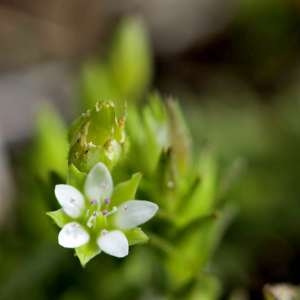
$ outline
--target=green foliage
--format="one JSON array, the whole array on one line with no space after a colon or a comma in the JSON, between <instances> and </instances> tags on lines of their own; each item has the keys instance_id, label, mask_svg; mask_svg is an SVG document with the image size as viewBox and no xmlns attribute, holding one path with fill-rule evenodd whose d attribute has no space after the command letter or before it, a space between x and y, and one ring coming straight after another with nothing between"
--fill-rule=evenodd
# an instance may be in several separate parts
<instances>
[{"instance_id":1,"label":"green foliage","mask_svg":"<svg viewBox=\"0 0 300 300\"><path fill-rule=\"evenodd\" d=\"M230 208L215 214L218 205L217 198L219 186L217 162L213 152L208 149L202 152L197 163L194 162L191 139L190 135L177 102L171 99L165 104L157 93L149 98L149 104L142 108L130 107L127 120L127 132L130 146L125 166L131 170L139 170L144 174L141 184L140 195L146 195L159 204L162 224L166 223L167 228L159 227L150 234L150 241L161 251L164 271L167 276L174 298L180 290L194 282L205 268L234 213ZM183 299L189 299L193 293L192 289L186 289Z\"/></svg>"},{"instance_id":2,"label":"green foliage","mask_svg":"<svg viewBox=\"0 0 300 300\"><path fill-rule=\"evenodd\" d=\"M68 184L73 186L77 188L79 190L83 190L84 184L86 178L86 174L82 172L81 172L72 164L70 164L68 169L67 182Z\"/></svg>"},{"instance_id":3,"label":"green foliage","mask_svg":"<svg viewBox=\"0 0 300 300\"><path fill-rule=\"evenodd\" d=\"M129 243L129 245L132 245L144 243L148 242L149 239L147 235L139 228L134 228L136 229L128 230L125 233L125 234L128 239Z\"/></svg>"},{"instance_id":4,"label":"green foliage","mask_svg":"<svg viewBox=\"0 0 300 300\"><path fill-rule=\"evenodd\" d=\"M68 172L66 178L68 183L82 191L87 173L94 164L100 161L105 163L110 168L115 167L115 174L121 178L128 178L129 174L135 173L127 180L122 179L115 187L110 205L117 206L127 200L134 199L137 191L139 199L149 199L159 204L161 208L158 220L144 232L139 228L124 231L130 245L146 243L149 239L158 255L161 267L167 278L163 294L170 294L175 300L181 295L187 299L195 297L201 291L208 294L207 299L213 298L218 289L214 284L207 286L205 291L198 278L207 277L203 273L232 215L232 211L226 209L216 213L218 208L217 194L219 187L217 163L212 151L205 149L196 161L193 155L191 137L177 101L169 99L166 103L157 93L149 97L149 104L139 107L129 104L125 124L125 112L119 117L116 111L120 109L120 103L116 105L112 102L100 102L81 116L72 124L69 136L70 147ZM87 244L74 250L83 267L101 251L96 243L97 233L102 227L110 228L106 222L106 216L97 216L97 225L89 230L91 238ZM47 214L60 228L70 222L70 218L61 209Z\"/></svg>"},{"instance_id":5,"label":"green foliage","mask_svg":"<svg viewBox=\"0 0 300 300\"><path fill-rule=\"evenodd\" d=\"M150 85L152 77L152 61L150 47L146 31L142 20L137 18L127 18L121 22L115 35L111 46L108 50L108 58L105 63L99 62L96 58L83 64L80 83L80 93L84 108L89 108L94 106L97 101L110 100L114 100L120 103L124 103L127 100L134 102L140 99Z\"/></svg>"},{"instance_id":6,"label":"green foliage","mask_svg":"<svg viewBox=\"0 0 300 300\"><path fill-rule=\"evenodd\" d=\"M178 172L182 177L186 174L189 168L192 159L192 155L191 151L192 146L191 137L180 108L178 102L174 101L171 98L167 103L167 107L169 118L170 145L172 145L173 155Z\"/></svg>"},{"instance_id":7,"label":"green foliage","mask_svg":"<svg viewBox=\"0 0 300 300\"><path fill-rule=\"evenodd\" d=\"M133 175L132 176L129 180L119 183L115 188L111 199L112 205L118 205L123 202L129 199L135 199L136 192L142 177L140 173L137 173Z\"/></svg>"},{"instance_id":8,"label":"green foliage","mask_svg":"<svg viewBox=\"0 0 300 300\"><path fill-rule=\"evenodd\" d=\"M198 281L193 288L192 291L187 299L188 300L195 300L202 299L204 300L217 299L220 297L221 291L221 284L219 280L215 277L205 275L207 276L201 276Z\"/></svg>"},{"instance_id":9,"label":"green foliage","mask_svg":"<svg viewBox=\"0 0 300 300\"><path fill-rule=\"evenodd\" d=\"M88 262L99 254L101 251L95 241L91 242L90 242L87 244L77 248L75 250L76 255L80 261L81 264L84 268Z\"/></svg>"},{"instance_id":10,"label":"green foliage","mask_svg":"<svg viewBox=\"0 0 300 300\"><path fill-rule=\"evenodd\" d=\"M200 158L198 176L199 180L194 180L197 182L193 188L190 199L183 209L182 216L179 220L179 224L186 224L196 218L196 219L212 213L214 209L215 205L216 197L216 193L218 188L217 173L217 168L215 159L212 153L211 152L207 153L203 153Z\"/></svg>"},{"instance_id":11,"label":"green foliage","mask_svg":"<svg viewBox=\"0 0 300 300\"><path fill-rule=\"evenodd\" d=\"M120 96L124 99L139 99L148 87L151 79L152 65L150 47L148 40L147 32L145 31L142 19L129 18L122 21L115 36L110 53L109 62L111 69L112 78L116 85Z\"/></svg>"},{"instance_id":12,"label":"green foliage","mask_svg":"<svg viewBox=\"0 0 300 300\"><path fill-rule=\"evenodd\" d=\"M7 299L105 299L195 299L212 300L219 299L223 282L234 289L231 299L246 299L248 293L238 288L247 286L256 267L256 258L268 262L269 254L283 249L284 263L276 261L272 267L280 272L290 265L299 240L299 153L300 149L299 102L299 81L295 82L296 88L271 105L257 105L261 102L256 93L243 90L236 82L229 94L214 81L212 85L213 95L208 100L210 107L206 107L203 100L200 111L193 105L187 113L193 129L193 143L177 102L165 100L157 94L149 96L146 106L139 105L151 83L151 56L147 38L139 21L129 19L122 22L113 43L107 50L106 61L94 58L83 64L80 83L80 105L92 110L83 116L72 126L70 160L67 167L68 148L65 125L51 108L46 108L39 116L33 146L21 166L14 162L14 172L17 176L17 193L14 208L17 218L8 217L12 224L1 231L0 261L2 270L0 274L0 299ZM128 258L121 262L100 255L82 271L67 252L58 247L54 228L43 212L58 208L53 193L54 185L65 181L81 190L90 166L99 160L108 163L116 180L115 203L121 202L137 193L138 199L148 199L159 203L161 209L157 218L145 228L145 234L139 227L125 232L130 244L150 242L147 246L136 247ZM275 0L261 1L242 0L240 4L240 14L233 26L237 40L231 44L232 57L237 57L239 72L244 70L248 76L268 94L274 90L269 87L270 80L279 77L280 81L276 88L281 87L285 77L289 82L291 75L285 76L298 52L297 42L298 12L286 1ZM75 250L82 265L86 265L100 250L92 243ZM213 255L235 210L226 204L226 198L241 210L214 261ZM246 172L242 175L235 169L225 174L219 156L225 166L241 155L246 158ZM60 228L68 221L66 215L60 210L48 214ZM123 143L124 104L126 99L128 118L126 123L127 141ZM267 297L275 300L274 287L270 286L265 291ZM236 107L225 100L237 98L243 105ZM232 176L236 178L238 185L233 189L229 188ZM116 104L97 104L100 112L95 107L96 101L112 101ZM202 145L207 142L214 144L214 151ZM289 286L285 290L293 293L297 288ZM216 272L220 276L222 283L215 277ZM265 249L271 239L271 248ZM259 101L249 103L249 98ZM220 81L228 82L222 76ZM220 99L214 104L213 99Z\"/></svg>"},{"instance_id":13,"label":"green foliage","mask_svg":"<svg viewBox=\"0 0 300 300\"><path fill-rule=\"evenodd\" d=\"M59 210L47 212L47 214L55 223L59 228L61 228L65 225L71 221L71 218L64 213L62 209L59 209Z\"/></svg>"},{"instance_id":14,"label":"green foliage","mask_svg":"<svg viewBox=\"0 0 300 300\"><path fill-rule=\"evenodd\" d=\"M82 106L86 109L94 106L97 101L102 101L108 99L116 99L118 93L116 88L112 77L110 72L109 65L98 62L95 58L83 64L81 72L80 84L79 85L80 89L79 93L83 103Z\"/></svg>"},{"instance_id":15,"label":"green foliage","mask_svg":"<svg viewBox=\"0 0 300 300\"><path fill-rule=\"evenodd\" d=\"M141 110L136 106L129 106L128 117L126 127L127 132L129 136L130 149L128 161L133 165L134 169L141 169L143 173L148 175L154 172L163 150L167 149L169 145L168 128L168 119L166 109L163 104L162 100L158 94L154 94L149 97L149 104Z\"/></svg>"},{"instance_id":16,"label":"green foliage","mask_svg":"<svg viewBox=\"0 0 300 300\"><path fill-rule=\"evenodd\" d=\"M36 131L34 143L32 151L32 166L37 175L46 180L50 172L57 172L60 176L65 176L67 166L66 162L68 150L67 135L67 130L65 125L58 114L55 111L53 107L48 104L41 109L36 122Z\"/></svg>"},{"instance_id":17,"label":"green foliage","mask_svg":"<svg viewBox=\"0 0 300 300\"><path fill-rule=\"evenodd\" d=\"M136 104L146 95L151 79L151 57L147 38L139 20L128 19L122 23L112 45L107 61L101 62L94 60L83 65L80 89L81 105L90 109L83 114L71 125L69 133L69 154L67 158L66 131L59 121L45 118L42 128L42 146L35 147L35 155L39 158L39 166L46 166L44 171L45 186L39 187L29 178L31 186L35 186L37 190L31 189L25 196L26 200L35 199L24 218L25 228L29 232L36 229L38 240L50 240L56 245L56 237L45 219L40 217L44 211L58 208L53 193L53 188L56 183L68 183L82 192L88 171L98 162L103 162L111 171L116 184L111 201L111 205L117 205L127 200L138 198L152 201L158 204L160 208L158 216L145 227L145 233L140 227L124 231L130 245L144 244L150 241L148 245L134 248L128 258L120 262L101 255L95 258L101 252L96 242L98 231L108 225L106 217L100 214L96 219L95 227L89 230L90 242L74 250L82 266L88 266L83 270L77 268L73 261L63 254L63 249L42 272L53 272L51 280L63 290L48 293L58 299L72 299L72 297L111 300L123 298L136 299L149 294L155 298L216 300L220 293L220 283L208 267L219 242L233 215L233 210L218 199L220 170L216 155L209 149L202 149L196 155L192 139L180 108L178 102L171 99L166 100L158 94L150 94L145 105ZM61 209L46 214L61 228L71 220ZM76 221L86 225L86 219L91 216L89 211L87 216L82 216ZM61 176L53 175L53 179L48 176L52 169ZM40 219L34 219L29 227L29 214ZM65 276L69 280L62 285L59 280ZM49 151L58 144L60 150L53 152ZM74 282L80 282L80 287L74 288ZM40 220L38 228L35 221ZM127 108L123 101L127 99ZM60 272L60 277L54 272Z\"/></svg>"}]
</instances>

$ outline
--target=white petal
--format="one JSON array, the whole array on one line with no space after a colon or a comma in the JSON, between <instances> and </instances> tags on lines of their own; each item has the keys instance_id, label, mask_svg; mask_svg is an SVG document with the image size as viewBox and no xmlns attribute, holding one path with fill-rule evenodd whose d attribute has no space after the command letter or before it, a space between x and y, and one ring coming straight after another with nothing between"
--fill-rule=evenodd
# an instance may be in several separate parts
<instances>
[{"instance_id":1,"label":"white petal","mask_svg":"<svg viewBox=\"0 0 300 300\"><path fill-rule=\"evenodd\" d=\"M118 230L114 230L106 233L102 233L100 236L97 241L98 245L102 251L108 254L119 258L124 257L128 255L129 247L128 241L126 237L123 232Z\"/></svg>"},{"instance_id":2,"label":"white petal","mask_svg":"<svg viewBox=\"0 0 300 300\"><path fill-rule=\"evenodd\" d=\"M82 194L75 188L72 186L64 184L60 184L55 186L55 195L59 203L63 209L66 214L73 218L76 218L80 216L84 207L84 198Z\"/></svg>"},{"instance_id":3,"label":"white petal","mask_svg":"<svg viewBox=\"0 0 300 300\"><path fill-rule=\"evenodd\" d=\"M87 176L85 183L85 193L89 200L94 200L98 201L105 198L109 198L111 196L113 188L113 183L111 175L109 171L106 166L102 163L97 163L91 170Z\"/></svg>"},{"instance_id":4,"label":"white petal","mask_svg":"<svg viewBox=\"0 0 300 300\"><path fill-rule=\"evenodd\" d=\"M120 205L117 212L115 221L117 226L122 229L128 229L136 227L146 222L154 216L158 209L158 207L155 203L147 201L139 200L129 200Z\"/></svg>"},{"instance_id":5,"label":"white petal","mask_svg":"<svg viewBox=\"0 0 300 300\"><path fill-rule=\"evenodd\" d=\"M62 247L69 248L76 248L81 246L85 244L89 241L89 235L83 228L80 224L75 222L72 222L67 224L63 227L59 233L58 238L58 242Z\"/></svg>"}]
</instances>

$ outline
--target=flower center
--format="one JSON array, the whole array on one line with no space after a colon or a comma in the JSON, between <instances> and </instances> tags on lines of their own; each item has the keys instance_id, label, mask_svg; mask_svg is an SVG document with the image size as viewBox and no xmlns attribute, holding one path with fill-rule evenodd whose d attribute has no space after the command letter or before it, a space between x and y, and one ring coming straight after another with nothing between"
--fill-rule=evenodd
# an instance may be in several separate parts
<instances>
[{"instance_id":1,"label":"flower center","mask_svg":"<svg viewBox=\"0 0 300 300\"><path fill-rule=\"evenodd\" d=\"M90 228L94 227L96 224L96 219L99 214L99 212L98 211L94 211L90 217L89 218L86 225Z\"/></svg>"},{"instance_id":2,"label":"flower center","mask_svg":"<svg viewBox=\"0 0 300 300\"><path fill-rule=\"evenodd\" d=\"M102 214L107 217L108 216L109 216L115 213L116 211L117 213L117 207L115 206L109 211L108 209L104 209L102 210Z\"/></svg>"},{"instance_id":3,"label":"flower center","mask_svg":"<svg viewBox=\"0 0 300 300\"><path fill-rule=\"evenodd\" d=\"M111 198L106 198L102 201L103 205L101 209L101 203L94 199L90 201L90 205L87 211L87 217L86 226L90 228L94 228L96 226L97 222L97 218L101 215L105 217L111 216L112 214L116 213L118 209L117 208L116 206L112 207L112 209L109 208L111 202Z\"/></svg>"}]
</instances>

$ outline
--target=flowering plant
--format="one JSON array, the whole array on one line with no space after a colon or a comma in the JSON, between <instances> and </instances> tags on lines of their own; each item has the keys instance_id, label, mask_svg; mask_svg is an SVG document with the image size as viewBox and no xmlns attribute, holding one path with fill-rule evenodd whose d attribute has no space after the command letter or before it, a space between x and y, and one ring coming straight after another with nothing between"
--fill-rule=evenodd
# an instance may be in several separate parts
<instances>
[{"instance_id":1,"label":"flowering plant","mask_svg":"<svg viewBox=\"0 0 300 300\"><path fill-rule=\"evenodd\" d=\"M213 299L219 290L219 281L211 272L207 272L207 265L232 215L232 209L220 200L219 168L213 152L209 149L204 149L199 156L195 155L191 136L178 103L172 99L164 99L158 94L149 94L146 105L141 105L137 83L142 76L137 77L129 82L118 76L112 80L111 76L116 73L115 60L111 59L105 64L90 63L84 66L81 90L82 104L89 109L74 122L69 132L68 168L65 184L58 184L55 188L56 200L61 204L61 209L47 213L61 229L59 235L58 241L61 246L75 249L75 253L83 266L102 251L115 257L124 257L128 254L129 246L149 241L149 247L142 247L120 264L107 266L101 265L105 272L91 272L99 279L97 283L103 299L120 299L131 284L138 290L137 296L144 293L144 286L157 286L155 297L169 295L168 299L198 299L210 294L207 299ZM131 76L141 73L138 65L131 64L116 70L128 78L128 69L132 68ZM131 46L127 49L132 55L138 47L133 47L130 31L126 30L121 42ZM147 235L138 227L154 216L160 206L156 219L147 228ZM152 279L157 272L163 275L163 280L153 283ZM97 101L100 96L106 99L116 99L116 102L108 101ZM106 284L107 280L119 289L113 290ZM148 199L152 201L135 200L136 191L139 199ZM126 92L121 86L127 82ZM121 63L129 63L127 59L122 59ZM124 105L124 99L130 100ZM107 86L107 82L115 84ZM62 179L54 183L61 183Z\"/></svg>"},{"instance_id":2,"label":"flowering plant","mask_svg":"<svg viewBox=\"0 0 300 300\"><path fill-rule=\"evenodd\" d=\"M141 178L140 172L135 174L128 180L120 183L114 188L112 176L107 166L102 162L96 162L99 158L115 160L114 152L120 153L120 148L110 147L104 152L99 152L101 156L95 155L83 157L76 154L81 151L89 152L81 148L89 147L93 150L97 147L101 150L101 145L95 146L92 141L107 144L106 138L111 144L115 142L111 138L116 132L113 124L118 124L114 111L114 106L111 102L104 104L97 104L94 109L90 111L80 119L81 124L73 133L79 142L91 138L87 147L85 143L80 143L74 155L74 162L86 169L89 164L95 163L87 174L78 170L74 164L69 165L68 184L59 184L55 186L55 196L60 205L61 209L47 213L61 229L58 235L58 242L62 247L74 249L83 266L91 259L102 251L110 255L121 258L128 255L129 246L147 241L148 237L138 226L146 222L154 216L158 209L158 205L149 201L141 200L133 200ZM101 118L102 130L100 134L92 128L97 128L99 118ZM107 131L103 130L107 125ZM72 146L70 151L74 151Z\"/></svg>"},{"instance_id":3,"label":"flowering plant","mask_svg":"<svg viewBox=\"0 0 300 300\"><path fill-rule=\"evenodd\" d=\"M81 193L76 187L66 184L60 184L55 186L55 194L58 201L62 208L56 211L47 213L61 229L58 236L58 242L62 247L69 248L75 248L76 254L84 265L93 257L102 251L116 257L124 257L128 255L128 250L129 246L139 242L143 242L147 241L147 237L138 226L146 222L154 216L158 209L156 204L148 201L138 200L133 200L137 185L141 177L138 173L130 180L117 185L113 190L113 181L110 173L105 164L98 162L90 171L86 177L84 184L84 193Z\"/></svg>"}]
</instances>

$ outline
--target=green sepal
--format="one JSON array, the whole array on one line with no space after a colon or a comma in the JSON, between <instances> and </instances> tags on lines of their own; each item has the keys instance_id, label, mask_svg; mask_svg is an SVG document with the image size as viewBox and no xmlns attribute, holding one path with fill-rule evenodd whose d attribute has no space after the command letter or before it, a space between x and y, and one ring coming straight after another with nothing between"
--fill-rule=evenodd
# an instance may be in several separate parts
<instances>
[{"instance_id":1,"label":"green sepal","mask_svg":"<svg viewBox=\"0 0 300 300\"><path fill-rule=\"evenodd\" d=\"M142 230L141 228L133 228L135 229L127 230L124 232L128 240L130 246L134 245L148 242L149 238Z\"/></svg>"},{"instance_id":2,"label":"green sepal","mask_svg":"<svg viewBox=\"0 0 300 300\"><path fill-rule=\"evenodd\" d=\"M129 180L120 183L115 187L111 200L112 205L116 205L117 206L125 201L135 199L135 195L141 179L142 177L141 173L136 173L132 175L132 176Z\"/></svg>"},{"instance_id":3,"label":"green sepal","mask_svg":"<svg viewBox=\"0 0 300 300\"><path fill-rule=\"evenodd\" d=\"M82 172L81 172L72 164L71 164L68 169L67 182L67 184L71 185L75 187L79 190L83 190L86 174Z\"/></svg>"},{"instance_id":4,"label":"green sepal","mask_svg":"<svg viewBox=\"0 0 300 300\"><path fill-rule=\"evenodd\" d=\"M66 215L62 209L59 209L59 210L47 212L46 215L48 215L55 223L56 224L61 228L68 223L72 221L72 219L67 215Z\"/></svg>"},{"instance_id":5,"label":"green sepal","mask_svg":"<svg viewBox=\"0 0 300 300\"><path fill-rule=\"evenodd\" d=\"M79 259L82 266L85 267L86 264L92 259L100 253L101 251L95 241L92 241L87 244L82 246L75 249L75 254L78 258Z\"/></svg>"}]
</instances>

